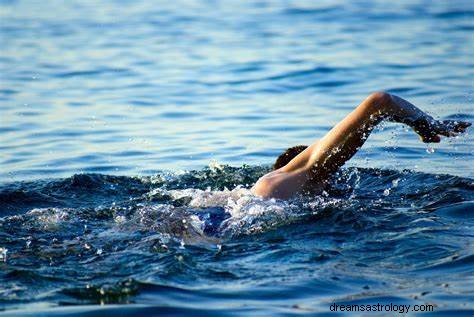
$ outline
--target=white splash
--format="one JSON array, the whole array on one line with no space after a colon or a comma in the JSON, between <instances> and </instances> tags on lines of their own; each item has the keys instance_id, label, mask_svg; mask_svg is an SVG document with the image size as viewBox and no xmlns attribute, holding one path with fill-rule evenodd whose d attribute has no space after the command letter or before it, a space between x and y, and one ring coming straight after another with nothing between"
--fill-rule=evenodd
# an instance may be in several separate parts
<instances>
[{"instance_id":1,"label":"white splash","mask_svg":"<svg viewBox=\"0 0 474 317\"><path fill-rule=\"evenodd\" d=\"M0 261L6 262L7 259L7 255L8 249L1 247L0 248Z\"/></svg>"},{"instance_id":2,"label":"white splash","mask_svg":"<svg viewBox=\"0 0 474 317\"><path fill-rule=\"evenodd\" d=\"M64 208L36 208L26 213L26 216L30 218L29 223L35 227L40 226L44 230L52 231L59 230L62 224L70 220L70 209Z\"/></svg>"},{"instance_id":3,"label":"white splash","mask_svg":"<svg viewBox=\"0 0 474 317\"><path fill-rule=\"evenodd\" d=\"M221 224L219 230L222 235L230 235L260 231L266 228L282 224L293 214L292 210L294 206L290 203L286 201L271 199L264 199L256 196L248 189L238 186L233 189L215 190L208 189L204 190L191 188L187 189L163 191L162 193L169 195L174 199L189 198L190 200L187 206L195 208L221 207L231 216ZM197 228L200 224L202 233L205 224L195 216L192 216L190 220L194 223L193 227Z\"/></svg>"},{"instance_id":4,"label":"white splash","mask_svg":"<svg viewBox=\"0 0 474 317\"><path fill-rule=\"evenodd\" d=\"M223 170L224 166L218 163L218 161L213 159L213 160L210 161L209 165L208 165L211 171L214 172Z\"/></svg>"},{"instance_id":5,"label":"white splash","mask_svg":"<svg viewBox=\"0 0 474 317\"><path fill-rule=\"evenodd\" d=\"M195 208L202 208L219 206L223 207L227 205L229 199L233 201L237 200L242 197L249 196L255 197L249 189L242 188L241 186L238 186L232 190L225 189L221 191L214 191L210 189L203 190L190 188L191 189L172 190L166 191L172 198L176 200L186 197L191 198L191 200L188 205Z\"/></svg>"}]
</instances>

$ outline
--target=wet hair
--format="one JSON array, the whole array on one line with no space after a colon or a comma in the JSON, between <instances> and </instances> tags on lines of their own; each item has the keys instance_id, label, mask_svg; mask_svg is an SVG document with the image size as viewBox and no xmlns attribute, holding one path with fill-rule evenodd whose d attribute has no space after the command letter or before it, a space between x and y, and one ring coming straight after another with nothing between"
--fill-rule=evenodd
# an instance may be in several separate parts
<instances>
[{"instance_id":1,"label":"wet hair","mask_svg":"<svg viewBox=\"0 0 474 317\"><path fill-rule=\"evenodd\" d=\"M305 150L308 146L304 145L299 145L287 149L287 150L278 157L273 166L274 170L278 169L286 165L295 157L300 153Z\"/></svg>"}]
</instances>

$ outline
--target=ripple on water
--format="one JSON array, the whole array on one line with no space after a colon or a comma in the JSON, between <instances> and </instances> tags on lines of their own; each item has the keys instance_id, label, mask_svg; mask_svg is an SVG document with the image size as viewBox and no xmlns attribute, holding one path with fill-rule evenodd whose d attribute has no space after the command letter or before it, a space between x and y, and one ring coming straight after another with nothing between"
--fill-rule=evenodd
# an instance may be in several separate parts
<instances>
[{"instance_id":1,"label":"ripple on water","mask_svg":"<svg viewBox=\"0 0 474 317\"><path fill-rule=\"evenodd\" d=\"M417 1L384 3L379 1L293 3L241 1L181 3L124 2L99 4L28 1L2 1L1 5L0 108L0 296L3 309L26 308L19 314L36 315L43 306L46 314L136 314L205 314L252 315L327 314L329 303L435 303L435 314L462 315L472 314L472 197L472 134L438 144L431 155L412 132L391 124L375 132L351 163L371 169L349 168L335 177L327 196L298 198L289 202L265 201L250 195L248 189L283 149L296 144L306 144L320 137L372 91L385 90L404 96L437 117L472 121L472 82L466 79L472 68L472 12L469 1L431 2ZM231 167L214 163L205 168L211 160L246 167ZM81 305L122 304L126 305L85 306Z\"/></svg>"},{"instance_id":2,"label":"ripple on water","mask_svg":"<svg viewBox=\"0 0 474 317\"><path fill-rule=\"evenodd\" d=\"M9 298L15 296L26 299L45 293L69 303L126 303L164 296L168 300L181 301L175 293L157 294L152 290L156 282L167 289L176 285L189 289L193 296L209 296L209 300L219 302L219 292L225 292L227 281L239 282L245 288L259 281L248 295L263 301L280 293L293 293L294 297L281 299L286 302L322 297L321 288L326 290L324 297L335 303L364 303L381 301L412 302L404 293L394 298L376 294L397 293L400 286L408 282L407 277L417 280L416 287L432 290L436 283L455 282L457 277L471 272L472 255L460 253L465 242L454 237L460 229L452 226L460 219L447 214L450 207L459 210L470 207L472 180L448 176L369 169L349 169L335 178L328 196L300 198L290 201L264 200L250 195L248 190L234 184L251 183L266 170L259 167L233 168L216 164L207 169L175 174L162 173L152 177L131 178L96 174L83 174L64 179L5 184L0 192L0 207L11 214L0 220L2 248L8 249L7 267L4 272L5 288L1 290ZM244 300L241 291L232 290L228 295L235 300ZM394 185L394 180L398 184L388 197L383 195L383 188ZM411 192L422 178L427 188ZM218 285L208 295L201 285ZM31 265L45 265L41 272L28 269ZM468 218L463 218L464 226L472 226ZM432 276L436 273L438 277L427 281L423 276ZM30 282L34 280L37 286L29 291ZM262 270L269 265L276 266L272 271ZM358 266L356 279L352 264ZM148 281L152 286L138 281ZM429 215L422 209L431 210Z\"/></svg>"}]
</instances>

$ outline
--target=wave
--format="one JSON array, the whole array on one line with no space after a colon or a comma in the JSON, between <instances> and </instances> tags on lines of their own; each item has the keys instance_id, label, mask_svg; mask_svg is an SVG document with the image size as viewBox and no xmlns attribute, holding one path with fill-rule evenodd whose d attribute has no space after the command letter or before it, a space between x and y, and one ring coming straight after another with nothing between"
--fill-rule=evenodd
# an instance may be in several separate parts
<instances>
[{"instance_id":1,"label":"wave","mask_svg":"<svg viewBox=\"0 0 474 317\"><path fill-rule=\"evenodd\" d=\"M343 169L332 179L330 187L321 196L305 195L286 201L254 197L248 189L270 167L264 166L229 167L215 164L204 169L178 173L162 172L152 176L134 177L93 174L81 174L62 179L44 179L26 182L0 184L0 265L7 264L1 273L0 300L11 306L18 301L52 300L63 305L110 303L121 304L130 303L134 297L149 293L149 284L166 288L191 289L196 286L230 282L237 282L249 286L253 280L271 284L280 276L286 280L312 278L316 273L318 282L347 292L347 284L338 284L355 278L354 268L367 279L378 273L394 282L409 274L431 277L422 283L427 290L444 283L446 273L453 279L472 273L472 255L459 244L468 237L474 193L473 179L453 176L378 169L356 168ZM362 280L363 298L369 282ZM206 291L201 289L194 293L201 297ZM433 271L440 277L433 278Z\"/></svg>"},{"instance_id":2,"label":"wave","mask_svg":"<svg viewBox=\"0 0 474 317\"><path fill-rule=\"evenodd\" d=\"M178 173L165 172L145 177L132 177L95 174L80 174L64 179L41 180L3 184L0 188L0 209L4 217L1 222L14 221L26 226L30 223L45 230L63 230L64 226L74 228L87 221L107 221L129 230L149 230L176 236L213 236L226 237L265 231L269 229L324 214L341 217L355 224L364 220L359 214L374 209L412 210L427 212L439 210L454 217L463 217L473 197L473 183L471 179L454 176L374 169L354 168L345 169L335 176L329 189L320 196L301 196L289 201L266 200L252 195L248 188L269 168L264 166L244 166L240 168L216 165L200 170Z\"/></svg>"}]
</instances>

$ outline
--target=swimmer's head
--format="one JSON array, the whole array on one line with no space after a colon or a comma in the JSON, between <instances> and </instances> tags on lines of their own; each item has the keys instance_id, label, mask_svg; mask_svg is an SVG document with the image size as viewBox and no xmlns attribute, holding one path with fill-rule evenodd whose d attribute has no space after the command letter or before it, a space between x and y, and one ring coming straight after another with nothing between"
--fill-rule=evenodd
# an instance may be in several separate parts
<instances>
[{"instance_id":1,"label":"swimmer's head","mask_svg":"<svg viewBox=\"0 0 474 317\"><path fill-rule=\"evenodd\" d=\"M286 165L287 164L295 157L300 153L306 149L308 147L305 145L299 145L287 149L287 150L278 157L273 166L274 170L278 169Z\"/></svg>"}]
</instances>

